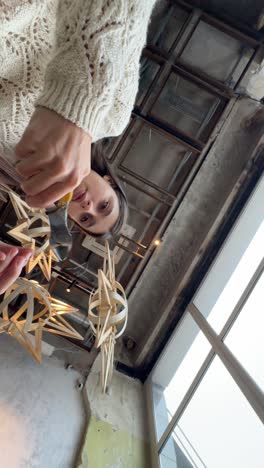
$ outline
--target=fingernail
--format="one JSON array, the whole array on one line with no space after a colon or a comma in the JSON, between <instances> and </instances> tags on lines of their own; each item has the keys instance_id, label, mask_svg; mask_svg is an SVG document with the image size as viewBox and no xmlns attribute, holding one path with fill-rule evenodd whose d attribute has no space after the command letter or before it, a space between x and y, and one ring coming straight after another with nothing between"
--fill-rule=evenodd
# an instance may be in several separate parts
<instances>
[{"instance_id":1,"label":"fingernail","mask_svg":"<svg viewBox=\"0 0 264 468\"><path fill-rule=\"evenodd\" d=\"M6 258L6 254L2 252L0 252L0 261L4 261Z\"/></svg>"},{"instance_id":2,"label":"fingernail","mask_svg":"<svg viewBox=\"0 0 264 468\"><path fill-rule=\"evenodd\" d=\"M25 258L21 256L20 257L18 256L16 260L16 265L21 268L23 268L28 262L29 258Z\"/></svg>"},{"instance_id":3,"label":"fingernail","mask_svg":"<svg viewBox=\"0 0 264 468\"><path fill-rule=\"evenodd\" d=\"M10 253L10 255L14 257L16 254L17 256L18 250L18 248L14 246L13 246L9 253Z\"/></svg>"},{"instance_id":4,"label":"fingernail","mask_svg":"<svg viewBox=\"0 0 264 468\"><path fill-rule=\"evenodd\" d=\"M22 252L27 255L28 259L29 258L31 257L33 253L33 249L27 248L21 248L21 252Z\"/></svg>"},{"instance_id":5,"label":"fingernail","mask_svg":"<svg viewBox=\"0 0 264 468\"><path fill-rule=\"evenodd\" d=\"M24 259L24 265L26 265L31 257L31 253L30 255L26 255L28 256Z\"/></svg>"}]
</instances>

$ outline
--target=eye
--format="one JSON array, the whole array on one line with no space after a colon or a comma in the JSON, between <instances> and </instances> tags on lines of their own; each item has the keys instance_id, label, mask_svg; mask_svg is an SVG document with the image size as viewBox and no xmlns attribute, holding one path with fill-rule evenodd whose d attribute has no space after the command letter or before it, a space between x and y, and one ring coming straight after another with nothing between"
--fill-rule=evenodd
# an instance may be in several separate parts
<instances>
[{"instance_id":1,"label":"eye","mask_svg":"<svg viewBox=\"0 0 264 468\"><path fill-rule=\"evenodd\" d=\"M80 224L81 223L85 223L91 219L91 216L87 213L82 215L81 215L79 219Z\"/></svg>"},{"instance_id":2,"label":"eye","mask_svg":"<svg viewBox=\"0 0 264 468\"><path fill-rule=\"evenodd\" d=\"M105 201L101 203L99 207L100 211L104 211L108 208L110 203L108 202L110 201Z\"/></svg>"}]
</instances>

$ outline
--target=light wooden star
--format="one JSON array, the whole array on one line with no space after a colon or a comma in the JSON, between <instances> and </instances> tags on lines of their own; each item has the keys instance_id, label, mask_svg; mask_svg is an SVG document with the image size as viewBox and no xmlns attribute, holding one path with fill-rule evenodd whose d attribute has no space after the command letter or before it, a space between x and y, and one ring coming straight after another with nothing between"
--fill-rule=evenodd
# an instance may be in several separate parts
<instances>
[{"instance_id":1,"label":"light wooden star","mask_svg":"<svg viewBox=\"0 0 264 468\"><path fill-rule=\"evenodd\" d=\"M115 279L115 265L110 253L109 245L106 242L106 252L103 269L98 271L98 288L90 298L88 316L91 328L96 338L95 343L96 347L101 349L101 380L102 390L104 393L112 378L114 358L114 348L116 339L122 335L126 327L128 308L124 289Z\"/></svg>"},{"instance_id":2,"label":"light wooden star","mask_svg":"<svg viewBox=\"0 0 264 468\"><path fill-rule=\"evenodd\" d=\"M15 211L16 215L19 220L22 219L27 219L35 213L41 213L45 215L45 211L42 209L32 208L23 200L22 200L20 196L9 187L6 185L2 183L0 183L0 191L6 193L9 197Z\"/></svg>"},{"instance_id":3,"label":"light wooden star","mask_svg":"<svg viewBox=\"0 0 264 468\"><path fill-rule=\"evenodd\" d=\"M45 252L35 253L29 260L26 266L26 273L28 274L37 266L40 268L43 274L48 281L50 281L52 268L52 262L54 261L58 262L58 258L50 247L48 247Z\"/></svg>"},{"instance_id":4,"label":"light wooden star","mask_svg":"<svg viewBox=\"0 0 264 468\"><path fill-rule=\"evenodd\" d=\"M45 323L44 330L45 331L55 334L65 336L76 339L83 339L83 337L64 319L63 315L70 313L76 313L77 309L55 298L51 298L51 302L52 314L49 318Z\"/></svg>"},{"instance_id":5,"label":"light wooden star","mask_svg":"<svg viewBox=\"0 0 264 468\"><path fill-rule=\"evenodd\" d=\"M12 286L5 293L4 299L0 305L0 314L2 314L2 318L0 320L0 332L5 332L16 338L19 343L25 348L38 363L41 363L41 343L43 328L43 323L40 319L47 314L51 315L52 311L49 299L48 292L42 288L35 282L20 278L18 278ZM13 313L10 312L9 304L20 295L25 295L26 301ZM34 315L34 302L36 299L41 306L41 312L38 313L38 321Z\"/></svg>"},{"instance_id":6,"label":"light wooden star","mask_svg":"<svg viewBox=\"0 0 264 468\"><path fill-rule=\"evenodd\" d=\"M24 278L18 278L12 286L5 293L4 299L0 305L0 333L7 333L16 338L21 345L25 348L38 363L41 363L42 355L41 342L42 344L42 335L45 331L51 333L70 337L76 339L84 339L62 316L68 313L77 313L76 309L63 302L56 299L52 298L47 290L35 281L31 281ZM24 295L26 300L23 303L15 312L10 310L10 305L19 295ZM38 311L34 310L36 302L38 305Z\"/></svg>"},{"instance_id":7,"label":"light wooden star","mask_svg":"<svg viewBox=\"0 0 264 468\"><path fill-rule=\"evenodd\" d=\"M25 201L17 194L7 186L0 183L0 190L8 195L15 211L18 220L17 225L8 232L9 235L21 243L22 246L32 249L34 252L27 265L26 269L27 273L31 272L34 267L38 266L44 274L45 278L49 281L51 277L51 269L53 261L59 261L53 250L51 249L49 240L50 238L50 224L48 216L43 209L36 209L29 207ZM37 238L43 241L41 246L37 248L36 241Z\"/></svg>"},{"instance_id":8,"label":"light wooden star","mask_svg":"<svg viewBox=\"0 0 264 468\"><path fill-rule=\"evenodd\" d=\"M24 247L31 248L34 252L33 256L30 258L26 267L26 272L29 273L37 266L39 267L47 280L49 281L51 277L51 269L53 261L59 261L53 250L51 249L49 241L50 233L50 224L47 215L41 212L39 213L34 212L29 218L20 218L16 227L7 232L8 234L21 243ZM40 247L36 247L36 238L42 238L43 242ZM42 226L34 227L35 223L41 224Z\"/></svg>"}]
</instances>

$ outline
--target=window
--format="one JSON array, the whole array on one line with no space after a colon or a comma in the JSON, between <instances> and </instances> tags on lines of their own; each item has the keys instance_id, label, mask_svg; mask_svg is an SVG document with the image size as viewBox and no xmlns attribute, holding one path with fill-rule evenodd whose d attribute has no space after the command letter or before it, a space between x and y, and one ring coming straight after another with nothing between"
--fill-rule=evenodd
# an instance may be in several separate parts
<instances>
[{"instance_id":1,"label":"window","mask_svg":"<svg viewBox=\"0 0 264 468\"><path fill-rule=\"evenodd\" d=\"M194 395L185 411L175 427L169 440L161 452L161 468L178 467L178 457L185 462L187 466L201 468L207 467L218 468L252 467L257 468L262 468L263 462L264 429L262 424L220 360L216 357ZM168 448L174 456L177 464L168 464L166 458L169 458ZM173 444L173 448L168 446Z\"/></svg>"},{"instance_id":2,"label":"window","mask_svg":"<svg viewBox=\"0 0 264 468\"><path fill-rule=\"evenodd\" d=\"M126 186L130 208L129 224L135 231L128 246L123 244L124 254L122 260L117 266L118 277L127 291L131 291L144 267L146 258L152 255L154 237L161 235L178 206L178 202L193 178L207 152L206 146L219 121L224 110L234 96L233 89L238 85L242 75L249 67L259 46L259 41L218 20L196 8L183 2L164 0L156 1L148 31L148 37L141 58L139 88L132 116L123 134L113 141L104 142L105 151L112 168L120 177ZM92 255L87 266L94 260ZM145 248L141 248L138 244L144 244ZM155 204L153 209L148 206Z\"/></svg>"},{"instance_id":3,"label":"window","mask_svg":"<svg viewBox=\"0 0 264 468\"><path fill-rule=\"evenodd\" d=\"M157 439L159 440L180 404L194 377L198 371L211 348L209 343L192 318L190 314L186 314L178 328L173 339L170 343L161 362L157 366L152 376L153 390L153 395L155 411L155 419L157 435Z\"/></svg>"},{"instance_id":4,"label":"window","mask_svg":"<svg viewBox=\"0 0 264 468\"><path fill-rule=\"evenodd\" d=\"M193 81L183 78L180 74L172 72L169 77L150 114L167 123L172 127L176 128L192 137L206 141L212 128L215 124L218 118L217 110L221 103L221 99L206 89L199 86Z\"/></svg>"},{"instance_id":5,"label":"window","mask_svg":"<svg viewBox=\"0 0 264 468\"><path fill-rule=\"evenodd\" d=\"M242 309L239 315L225 341L226 344L259 386L264 392L264 320L263 305L264 283L264 273L262 273L248 299Z\"/></svg>"},{"instance_id":6,"label":"window","mask_svg":"<svg viewBox=\"0 0 264 468\"><path fill-rule=\"evenodd\" d=\"M166 190L167 192L176 194L196 160L195 155L187 148L173 138L169 138L160 132L159 130L136 119L132 126L130 134L127 143L121 148L122 160L121 167L123 171L128 173L141 180L147 185L154 185L157 189Z\"/></svg>"},{"instance_id":7,"label":"window","mask_svg":"<svg viewBox=\"0 0 264 468\"><path fill-rule=\"evenodd\" d=\"M260 186L248 204L243 213L225 244L221 252L194 298L193 302L206 318L212 327L219 332L231 313L257 268L261 259L264 255L264 235L263 192Z\"/></svg>"},{"instance_id":8,"label":"window","mask_svg":"<svg viewBox=\"0 0 264 468\"><path fill-rule=\"evenodd\" d=\"M264 292L264 177L258 185L193 299L176 330L149 378L147 386L153 407L153 424L155 428L156 454L157 466L164 468L234 468L263 467L264 427L264 368L263 364L264 348L264 316L263 312Z\"/></svg>"},{"instance_id":9,"label":"window","mask_svg":"<svg viewBox=\"0 0 264 468\"><path fill-rule=\"evenodd\" d=\"M182 8L176 5L168 5L168 2L158 2L157 9L157 13L159 20L159 28L150 26L148 34L148 45L153 45L167 52L169 51L180 36L183 30L184 30L184 26L188 18L189 14L188 10Z\"/></svg>"},{"instance_id":10,"label":"window","mask_svg":"<svg viewBox=\"0 0 264 468\"><path fill-rule=\"evenodd\" d=\"M231 86L238 80L249 58L255 51L246 44L213 26L204 21L200 21L181 57L182 61L205 73L210 76Z\"/></svg>"}]
</instances>

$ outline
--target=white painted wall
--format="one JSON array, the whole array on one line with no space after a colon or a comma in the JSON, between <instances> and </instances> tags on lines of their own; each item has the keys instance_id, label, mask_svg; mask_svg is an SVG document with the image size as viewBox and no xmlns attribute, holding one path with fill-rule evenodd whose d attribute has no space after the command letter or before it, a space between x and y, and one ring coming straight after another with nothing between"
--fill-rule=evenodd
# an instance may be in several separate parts
<instances>
[{"instance_id":1,"label":"white painted wall","mask_svg":"<svg viewBox=\"0 0 264 468\"><path fill-rule=\"evenodd\" d=\"M0 468L73 468L80 445L82 434L85 428L85 411L82 395L75 387L79 375L76 371L64 369L62 362L53 358L44 357L42 365L38 366L16 341L7 335L0 335Z\"/></svg>"}]
</instances>

